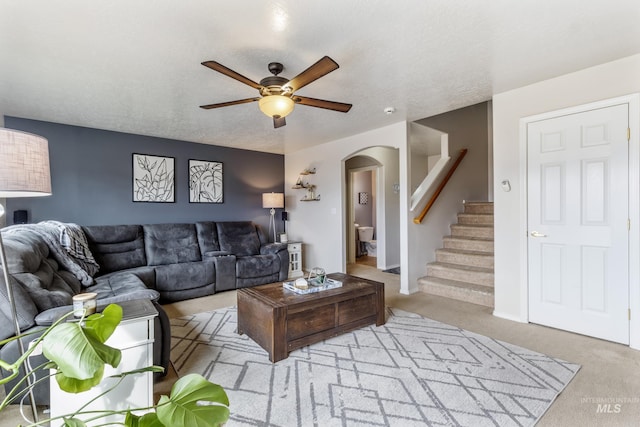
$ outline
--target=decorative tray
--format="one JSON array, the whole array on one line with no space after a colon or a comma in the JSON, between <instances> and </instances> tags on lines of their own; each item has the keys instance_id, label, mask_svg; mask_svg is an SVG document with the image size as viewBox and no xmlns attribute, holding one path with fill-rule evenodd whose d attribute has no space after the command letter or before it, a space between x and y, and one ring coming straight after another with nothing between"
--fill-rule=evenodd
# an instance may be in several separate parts
<instances>
[{"instance_id":1,"label":"decorative tray","mask_svg":"<svg viewBox=\"0 0 640 427\"><path fill-rule=\"evenodd\" d=\"M294 292L298 294L307 294L314 293L326 290L335 288L342 287L342 282L329 278L325 279L324 283L321 283L318 278L313 278L308 281L308 289L301 289L294 286L295 281L287 281L283 282L283 288Z\"/></svg>"}]
</instances>

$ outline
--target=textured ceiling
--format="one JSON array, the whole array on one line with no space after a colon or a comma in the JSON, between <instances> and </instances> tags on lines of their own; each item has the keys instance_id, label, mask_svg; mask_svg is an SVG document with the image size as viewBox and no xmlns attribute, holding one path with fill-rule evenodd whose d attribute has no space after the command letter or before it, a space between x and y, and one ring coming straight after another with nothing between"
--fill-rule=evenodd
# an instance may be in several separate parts
<instances>
[{"instance_id":1,"label":"textured ceiling","mask_svg":"<svg viewBox=\"0 0 640 427\"><path fill-rule=\"evenodd\" d=\"M121 0L99 1L75 0L0 0L0 114L90 127L276 153L285 153L404 120L415 120L490 99L493 94L640 52L640 2L636 0L366 0L237 0L229 1ZM260 112L256 102L208 111L197 106L257 96L257 91L200 65L203 60L215 60L256 81L268 75L267 64L275 60L284 64L283 77L293 77L325 55L332 57L341 68L296 92L305 96L352 103L354 108L347 114L298 105L287 119L287 127L273 129L271 120ZM386 106L395 106L397 113L386 116L383 111Z\"/></svg>"}]
</instances>

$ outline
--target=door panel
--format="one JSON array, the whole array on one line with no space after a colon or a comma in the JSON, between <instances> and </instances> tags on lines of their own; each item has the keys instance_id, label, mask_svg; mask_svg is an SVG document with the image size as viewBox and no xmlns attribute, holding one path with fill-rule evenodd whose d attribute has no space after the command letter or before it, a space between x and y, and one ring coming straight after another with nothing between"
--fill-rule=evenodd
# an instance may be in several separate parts
<instances>
[{"instance_id":1,"label":"door panel","mask_svg":"<svg viewBox=\"0 0 640 427\"><path fill-rule=\"evenodd\" d=\"M532 322L623 343L629 343L629 324L627 312L629 306L628 251L628 143L626 134L628 126L628 104L613 106L529 123L527 129L528 157L528 188L529 318Z\"/></svg>"}]
</instances>

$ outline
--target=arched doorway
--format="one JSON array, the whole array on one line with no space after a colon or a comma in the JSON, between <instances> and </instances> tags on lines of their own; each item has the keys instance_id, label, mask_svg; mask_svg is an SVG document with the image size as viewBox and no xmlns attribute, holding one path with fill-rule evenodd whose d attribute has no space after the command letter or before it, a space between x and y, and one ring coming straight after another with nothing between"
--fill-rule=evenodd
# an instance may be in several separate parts
<instances>
[{"instance_id":1,"label":"arched doorway","mask_svg":"<svg viewBox=\"0 0 640 427\"><path fill-rule=\"evenodd\" d=\"M368 262L373 264L376 268L383 270L400 266L400 254L399 163L399 149L387 147L371 147L351 154L344 162L345 191L344 195L345 241L345 269L347 263L355 263L361 254L360 248L367 251ZM365 245L360 245L356 225L373 227L373 239Z\"/></svg>"}]
</instances>

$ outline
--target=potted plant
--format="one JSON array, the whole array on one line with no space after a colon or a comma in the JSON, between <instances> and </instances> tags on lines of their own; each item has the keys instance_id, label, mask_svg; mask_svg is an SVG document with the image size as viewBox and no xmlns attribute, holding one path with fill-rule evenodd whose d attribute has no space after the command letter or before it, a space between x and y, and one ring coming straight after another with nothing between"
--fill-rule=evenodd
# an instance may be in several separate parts
<instances>
[{"instance_id":1,"label":"potted plant","mask_svg":"<svg viewBox=\"0 0 640 427\"><path fill-rule=\"evenodd\" d=\"M0 380L1 385L19 376L21 366L29 376L37 370L46 369L51 373L38 381L48 380L53 374L61 389L70 393L80 393L90 389L102 382L105 366L118 367L121 357L121 351L105 344L122 319L122 308L112 303L100 313L93 314L76 322L66 322L66 316L45 329L43 333L15 363L0 360L0 366L11 374ZM119 414L124 416L123 425L130 427L192 426L199 427L215 427L224 424L229 416L229 400L223 388L196 374L189 374L176 381L169 396L162 395L155 406L122 410L112 410L106 408L98 413L94 411L83 411L87 404L74 412L58 417L65 427L80 427L110 415ZM0 412L28 392L28 388L14 387L0 404ZM49 362L33 369L28 368L27 359L40 345L43 353ZM114 386L99 395L93 400L97 399L116 387L124 377L145 372L156 372L164 370L156 365L116 375L119 380ZM13 337L0 343L1 346L19 337ZM48 423L54 419L50 418L32 426ZM19 383L27 382L24 378Z\"/></svg>"}]
</instances>

